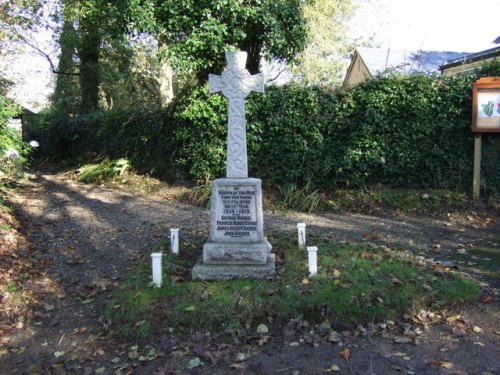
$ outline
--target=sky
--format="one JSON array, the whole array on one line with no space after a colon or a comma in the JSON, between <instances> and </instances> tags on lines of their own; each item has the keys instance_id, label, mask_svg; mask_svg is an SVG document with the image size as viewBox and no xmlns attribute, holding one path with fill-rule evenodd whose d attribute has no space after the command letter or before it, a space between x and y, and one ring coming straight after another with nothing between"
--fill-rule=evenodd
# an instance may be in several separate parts
<instances>
[{"instance_id":1,"label":"sky","mask_svg":"<svg viewBox=\"0 0 500 375\"><path fill-rule=\"evenodd\" d=\"M354 17L349 23L349 37L353 39L360 38L367 39L372 38L377 47L399 50L432 50L466 52L476 52L495 47L492 41L500 36L500 0L357 0L360 5ZM36 110L41 109L51 91L51 85L54 78L50 71L49 65L45 59L28 51L24 54L14 57L9 61L0 62L0 69L7 72L18 83L11 96L28 108ZM41 34L38 38L42 44L49 36Z\"/></svg>"},{"instance_id":2,"label":"sky","mask_svg":"<svg viewBox=\"0 0 500 375\"><path fill-rule=\"evenodd\" d=\"M369 37L373 36L379 47L400 50L432 50L466 52L476 52L495 47L492 43L500 34L500 0L364 0L360 0L360 7L350 24L352 37Z\"/></svg>"}]
</instances>

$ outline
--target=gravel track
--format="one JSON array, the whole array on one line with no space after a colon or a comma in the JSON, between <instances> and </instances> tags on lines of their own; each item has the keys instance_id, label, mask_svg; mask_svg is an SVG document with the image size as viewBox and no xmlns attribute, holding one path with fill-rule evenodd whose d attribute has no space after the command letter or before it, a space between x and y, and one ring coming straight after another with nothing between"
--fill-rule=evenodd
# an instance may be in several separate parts
<instances>
[{"instance_id":1,"label":"gravel track","mask_svg":"<svg viewBox=\"0 0 500 375\"><path fill-rule=\"evenodd\" d=\"M113 373L109 362L119 348L111 348L100 335L102 328L102 306L113 292L106 288L87 304L77 301L78 291L90 285L109 285L122 279L134 259L168 243L169 228L181 227L181 241L201 241L208 236L209 222L209 211L176 201L173 192L167 189L151 194L76 183L63 174L39 173L26 187L16 190L14 203L16 212L23 224L23 232L48 261L48 275L64 290L65 298L47 297L47 302L54 305L40 325L28 324L26 329L14 336L11 342L13 348L25 347L21 352L11 351L9 355L0 359L0 374L23 373L93 373L98 368L105 367L104 373ZM285 230L295 237L297 222L306 222L308 233L319 233L340 241L363 241L371 233L376 235L377 243L412 250L417 254L444 259L458 249L489 239L498 238L500 233L498 216L487 222L481 215L454 214L450 215L413 215L380 213L369 215L349 213L333 214L266 213L264 220L266 234ZM410 364L386 354L402 349L381 339L356 342L357 338L349 339L362 350L355 353L346 371L353 374L370 373L370 365L376 374L407 373L430 374L451 373L426 364L444 344L438 342L440 327L429 336L435 338L435 343L405 350L413 356ZM316 373L314 368L329 368L332 356L340 363L337 348L289 348L279 343L271 345L259 356L252 357L246 373L278 373L291 374ZM493 305L470 311L477 321L488 320L492 330L482 338L486 346L480 359L473 338L456 343L453 352L460 350L469 351L462 360L455 354L453 360L459 365L453 369L472 374L493 373L493 367L499 367L500 351L496 331L500 331L499 316ZM78 352L83 359L77 367L54 366L55 351ZM152 367L136 368L136 373L154 373ZM222 373L231 372L230 368L216 367L210 370ZM404 366L399 370L395 370L402 361ZM83 327L82 335L74 333Z\"/></svg>"}]
</instances>

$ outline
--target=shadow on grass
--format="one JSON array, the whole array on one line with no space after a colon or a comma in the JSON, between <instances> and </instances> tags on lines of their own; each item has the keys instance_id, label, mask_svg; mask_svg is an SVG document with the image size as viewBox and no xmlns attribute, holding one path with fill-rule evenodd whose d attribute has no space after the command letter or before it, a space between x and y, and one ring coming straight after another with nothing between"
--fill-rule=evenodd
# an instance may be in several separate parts
<instances>
[{"instance_id":1,"label":"shadow on grass","mask_svg":"<svg viewBox=\"0 0 500 375\"><path fill-rule=\"evenodd\" d=\"M145 337L150 333L159 334L163 328L171 330L181 335L199 332L210 334L243 331L254 332L259 324L271 322L281 324L298 317L318 322L327 319L335 326L346 327L400 317L407 311L422 308L437 308L474 300L481 293L478 285L460 275L417 259L409 253L391 251L387 247L353 243L342 243L317 236L319 272L317 276L308 278L306 251L297 248L292 233L280 233L269 239L274 245L278 265L276 277L271 280L237 280L210 282L190 281L190 270L200 254L196 251L186 251L180 259L169 253L164 256L165 283L160 289L148 286L150 265L146 263L129 274L129 278L115 295L108 308L107 316L115 333L129 337Z\"/></svg>"}]
</instances>

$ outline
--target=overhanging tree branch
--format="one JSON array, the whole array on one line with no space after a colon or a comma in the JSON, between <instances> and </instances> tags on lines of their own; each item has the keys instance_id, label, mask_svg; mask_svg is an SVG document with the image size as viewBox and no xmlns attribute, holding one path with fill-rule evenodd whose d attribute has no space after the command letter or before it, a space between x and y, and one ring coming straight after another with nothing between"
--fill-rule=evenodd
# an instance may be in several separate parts
<instances>
[{"instance_id":1,"label":"overhanging tree branch","mask_svg":"<svg viewBox=\"0 0 500 375\"><path fill-rule=\"evenodd\" d=\"M23 39L23 43L32 48L41 56L45 58L48 62L50 66L51 72L55 74L62 75L74 76L78 76L81 74L77 72L65 72L57 70L53 61L49 54L44 51L39 47L36 44L32 43L25 39Z\"/></svg>"}]
</instances>

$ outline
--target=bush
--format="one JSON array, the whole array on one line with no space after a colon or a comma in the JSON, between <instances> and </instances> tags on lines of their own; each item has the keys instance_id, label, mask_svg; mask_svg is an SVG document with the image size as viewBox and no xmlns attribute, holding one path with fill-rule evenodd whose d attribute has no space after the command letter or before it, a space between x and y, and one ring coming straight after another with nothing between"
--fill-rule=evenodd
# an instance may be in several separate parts
<instances>
[{"instance_id":1,"label":"bush","mask_svg":"<svg viewBox=\"0 0 500 375\"><path fill-rule=\"evenodd\" d=\"M484 73L476 72L452 77L415 75L403 77L398 76L378 77L352 89L336 92L321 88L305 88L295 85L268 87L265 95L251 94L246 100L249 174L263 178L266 183L281 186L294 185L299 189L309 183L313 188L350 187L364 187L379 183L391 187L436 188L468 191L471 187L473 136L470 130L472 84ZM169 107L160 112L128 111L100 113L75 118L49 119L48 132L53 154L64 157L81 155L83 151L116 159L127 158L135 169L154 173L164 177L188 178L202 182L224 175L226 154L227 118L227 100L220 95L209 96L207 86L182 92ZM484 134L483 168L484 186L493 194L500 192L499 134ZM500 68L491 65L487 74L500 75Z\"/></svg>"},{"instance_id":2,"label":"bush","mask_svg":"<svg viewBox=\"0 0 500 375\"><path fill-rule=\"evenodd\" d=\"M0 180L6 178L18 178L22 165L26 162L27 148L22 142L20 134L14 129L7 127L7 121L16 115L20 112L20 108L9 99L0 95Z\"/></svg>"}]
</instances>

